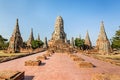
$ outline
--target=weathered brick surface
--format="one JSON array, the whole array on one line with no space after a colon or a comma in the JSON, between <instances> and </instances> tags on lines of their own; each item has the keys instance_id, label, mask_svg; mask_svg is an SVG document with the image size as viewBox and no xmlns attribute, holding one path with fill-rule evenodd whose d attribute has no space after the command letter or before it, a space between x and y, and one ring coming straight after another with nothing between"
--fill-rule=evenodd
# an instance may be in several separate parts
<instances>
[{"instance_id":1,"label":"weathered brick surface","mask_svg":"<svg viewBox=\"0 0 120 80\"><path fill-rule=\"evenodd\" d=\"M42 60L46 60L47 58L47 57L43 55L41 56L37 56L36 59L42 61Z\"/></svg>"},{"instance_id":2,"label":"weathered brick surface","mask_svg":"<svg viewBox=\"0 0 120 80\"><path fill-rule=\"evenodd\" d=\"M25 66L38 66L42 63L41 62L40 60L35 61L30 60L26 61L25 62Z\"/></svg>"},{"instance_id":3,"label":"weathered brick surface","mask_svg":"<svg viewBox=\"0 0 120 80\"><path fill-rule=\"evenodd\" d=\"M0 80L23 80L24 78L24 72L16 71L12 71L9 70L5 71L0 71Z\"/></svg>"},{"instance_id":4,"label":"weathered brick surface","mask_svg":"<svg viewBox=\"0 0 120 80\"><path fill-rule=\"evenodd\" d=\"M78 61L77 63L80 68L94 68L95 67L92 63L84 61Z\"/></svg>"}]
</instances>

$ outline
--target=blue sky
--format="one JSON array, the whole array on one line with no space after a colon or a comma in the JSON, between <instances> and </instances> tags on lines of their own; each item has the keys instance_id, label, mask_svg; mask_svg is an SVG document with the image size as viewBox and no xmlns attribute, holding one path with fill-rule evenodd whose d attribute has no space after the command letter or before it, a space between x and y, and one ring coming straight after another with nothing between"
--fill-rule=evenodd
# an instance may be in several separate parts
<instances>
[{"instance_id":1,"label":"blue sky","mask_svg":"<svg viewBox=\"0 0 120 80\"><path fill-rule=\"evenodd\" d=\"M78 37L79 35L80 34L82 38L85 38L86 32L88 30L93 45L95 45L96 40L98 36L100 28L100 23L103 19L105 25L105 29L108 37L109 39L114 35L115 31L119 29L120 23L120 0L0 0L0 35L2 35L4 37L9 39L12 33L15 26L16 20L17 17L19 19L19 23L21 34L25 42L27 40L30 34L30 31L32 27L33 29L35 38L37 38L38 32L40 35L42 40L44 40L44 37L48 37L49 40L51 37L52 31L53 33L55 21L57 16L62 16L64 21L64 27L65 31L67 34L68 39L71 39L71 37Z\"/></svg>"}]
</instances>

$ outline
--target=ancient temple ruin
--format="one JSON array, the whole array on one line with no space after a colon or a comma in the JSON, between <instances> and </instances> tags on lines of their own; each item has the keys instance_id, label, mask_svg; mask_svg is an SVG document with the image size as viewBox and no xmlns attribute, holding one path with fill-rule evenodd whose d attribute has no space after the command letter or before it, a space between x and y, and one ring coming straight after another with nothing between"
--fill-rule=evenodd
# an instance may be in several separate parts
<instances>
[{"instance_id":1,"label":"ancient temple ruin","mask_svg":"<svg viewBox=\"0 0 120 80\"><path fill-rule=\"evenodd\" d=\"M20 52L20 50L23 46L23 40L21 36L20 29L19 31L19 27L18 18L16 21L16 25L11 37L10 38L8 50L8 52L13 53Z\"/></svg>"},{"instance_id":2,"label":"ancient temple ruin","mask_svg":"<svg viewBox=\"0 0 120 80\"><path fill-rule=\"evenodd\" d=\"M89 35L88 30L86 34L85 41L86 49L91 49L92 47L92 46Z\"/></svg>"},{"instance_id":3,"label":"ancient temple ruin","mask_svg":"<svg viewBox=\"0 0 120 80\"><path fill-rule=\"evenodd\" d=\"M38 33L38 39L36 40L40 41L40 35Z\"/></svg>"},{"instance_id":4,"label":"ancient temple ruin","mask_svg":"<svg viewBox=\"0 0 120 80\"><path fill-rule=\"evenodd\" d=\"M34 39L33 33L33 29L31 27L31 31L30 36L27 42L27 46L30 47L32 46L32 42Z\"/></svg>"},{"instance_id":5,"label":"ancient temple ruin","mask_svg":"<svg viewBox=\"0 0 120 80\"><path fill-rule=\"evenodd\" d=\"M47 37L45 37L43 48L47 49L48 47Z\"/></svg>"},{"instance_id":6,"label":"ancient temple ruin","mask_svg":"<svg viewBox=\"0 0 120 80\"><path fill-rule=\"evenodd\" d=\"M64 31L64 22L61 16L58 16L56 20L55 27L55 29L52 35L52 40L56 41L57 40L63 40L61 41L65 42L66 35Z\"/></svg>"},{"instance_id":7,"label":"ancient temple ruin","mask_svg":"<svg viewBox=\"0 0 120 80\"><path fill-rule=\"evenodd\" d=\"M64 31L64 24L63 20L61 16L58 16L55 23L55 28L53 34L52 32L52 37L48 44L50 45L48 46L54 46L52 45L56 44L56 42L58 42L65 43L66 41L66 33Z\"/></svg>"},{"instance_id":8,"label":"ancient temple ruin","mask_svg":"<svg viewBox=\"0 0 120 80\"><path fill-rule=\"evenodd\" d=\"M110 43L107 37L104 27L104 22L102 20L100 27L100 32L98 38L96 42L96 47L100 54L109 54L111 51Z\"/></svg>"},{"instance_id":9,"label":"ancient temple ruin","mask_svg":"<svg viewBox=\"0 0 120 80\"><path fill-rule=\"evenodd\" d=\"M73 38L72 36L71 41L71 45L74 49L75 45L74 36Z\"/></svg>"},{"instance_id":10,"label":"ancient temple ruin","mask_svg":"<svg viewBox=\"0 0 120 80\"><path fill-rule=\"evenodd\" d=\"M64 29L64 24L63 20L61 16L58 16L55 23L55 28L53 34L52 32L52 37L48 44L49 44L49 49L53 49L54 51L60 53L58 52L62 53L67 52L70 51L68 52L72 51L72 47L71 49L70 46L67 42L66 32L65 34Z\"/></svg>"}]
</instances>

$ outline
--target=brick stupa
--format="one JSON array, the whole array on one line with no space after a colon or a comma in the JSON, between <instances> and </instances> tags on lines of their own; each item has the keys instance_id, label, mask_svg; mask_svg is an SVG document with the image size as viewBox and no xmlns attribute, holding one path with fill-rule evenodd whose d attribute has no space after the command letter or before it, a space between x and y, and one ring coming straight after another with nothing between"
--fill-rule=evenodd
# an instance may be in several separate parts
<instances>
[{"instance_id":1,"label":"brick stupa","mask_svg":"<svg viewBox=\"0 0 120 80\"><path fill-rule=\"evenodd\" d=\"M21 36L20 29L19 31L19 27L18 18L16 21L16 25L11 37L10 38L8 50L8 52L13 53L20 52L20 50L23 46L23 40Z\"/></svg>"},{"instance_id":2,"label":"brick stupa","mask_svg":"<svg viewBox=\"0 0 120 80\"><path fill-rule=\"evenodd\" d=\"M55 27L55 29L52 35L52 40L56 41L59 40L63 40L61 41L65 42L66 34L64 31L64 24L63 20L61 16L58 16L56 20Z\"/></svg>"},{"instance_id":3,"label":"brick stupa","mask_svg":"<svg viewBox=\"0 0 120 80\"><path fill-rule=\"evenodd\" d=\"M85 39L85 44L87 47L87 49L91 49L92 47L92 46L89 35L88 31L87 31Z\"/></svg>"},{"instance_id":4,"label":"brick stupa","mask_svg":"<svg viewBox=\"0 0 120 80\"><path fill-rule=\"evenodd\" d=\"M64 22L62 17L60 16L58 16L55 23L55 28L53 34L52 32L52 37L48 44L49 44L49 48L52 49L54 49L55 52L60 52L61 53L70 51L70 47L69 44L66 43L67 41L66 33L64 31ZM71 50L72 52L72 49Z\"/></svg>"},{"instance_id":5,"label":"brick stupa","mask_svg":"<svg viewBox=\"0 0 120 80\"><path fill-rule=\"evenodd\" d=\"M27 42L27 46L30 47L32 46L32 42L34 39L33 33L33 29L31 27L31 32L29 38Z\"/></svg>"},{"instance_id":6,"label":"brick stupa","mask_svg":"<svg viewBox=\"0 0 120 80\"><path fill-rule=\"evenodd\" d=\"M110 43L108 39L104 28L104 24L102 20L100 27L100 32L98 38L96 42L96 47L100 54L109 54L111 51Z\"/></svg>"}]
</instances>

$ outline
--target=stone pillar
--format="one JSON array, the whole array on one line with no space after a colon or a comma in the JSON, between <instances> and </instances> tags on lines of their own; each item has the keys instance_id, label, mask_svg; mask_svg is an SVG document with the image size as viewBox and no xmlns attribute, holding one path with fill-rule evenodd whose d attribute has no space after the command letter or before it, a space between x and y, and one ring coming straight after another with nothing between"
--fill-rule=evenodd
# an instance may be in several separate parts
<instances>
[{"instance_id":1,"label":"stone pillar","mask_svg":"<svg viewBox=\"0 0 120 80\"><path fill-rule=\"evenodd\" d=\"M45 37L43 48L47 49L48 48L47 37Z\"/></svg>"},{"instance_id":2,"label":"stone pillar","mask_svg":"<svg viewBox=\"0 0 120 80\"><path fill-rule=\"evenodd\" d=\"M38 39L36 40L40 41L40 35L38 33Z\"/></svg>"},{"instance_id":3,"label":"stone pillar","mask_svg":"<svg viewBox=\"0 0 120 80\"><path fill-rule=\"evenodd\" d=\"M75 46L74 37L72 37L71 40L71 45L74 49Z\"/></svg>"}]
</instances>

